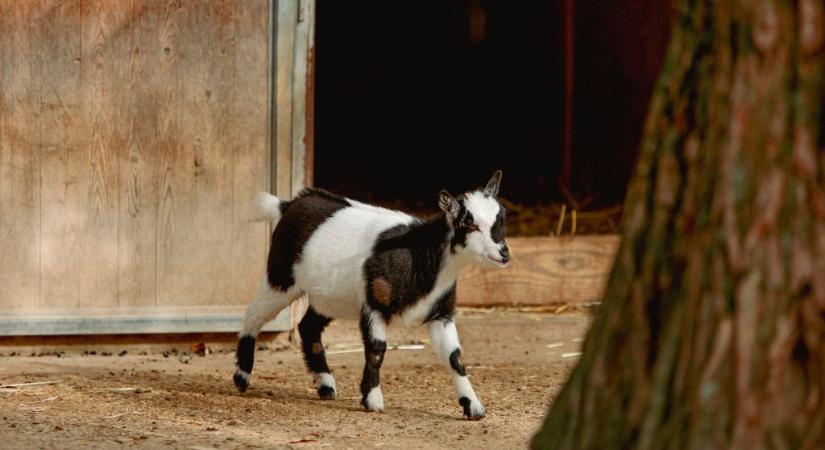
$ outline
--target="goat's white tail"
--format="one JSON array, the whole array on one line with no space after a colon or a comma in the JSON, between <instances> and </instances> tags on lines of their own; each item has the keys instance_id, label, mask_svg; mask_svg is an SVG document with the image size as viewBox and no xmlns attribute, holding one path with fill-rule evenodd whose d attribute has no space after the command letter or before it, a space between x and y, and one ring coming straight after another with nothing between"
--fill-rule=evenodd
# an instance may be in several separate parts
<instances>
[{"instance_id":1,"label":"goat's white tail","mask_svg":"<svg viewBox=\"0 0 825 450\"><path fill-rule=\"evenodd\" d=\"M281 201L278 197L266 192L259 192L255 198L256 211L253 220L258 221L268 220L274 223L278 222L281 217Z\"/></svg>"}]
</instances>

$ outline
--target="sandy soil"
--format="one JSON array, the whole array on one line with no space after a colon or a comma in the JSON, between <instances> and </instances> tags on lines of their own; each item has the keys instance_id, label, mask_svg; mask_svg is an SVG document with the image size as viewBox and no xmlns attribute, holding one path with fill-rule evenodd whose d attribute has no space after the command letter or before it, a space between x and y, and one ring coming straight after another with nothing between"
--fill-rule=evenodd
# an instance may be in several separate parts
<instances>
[{"instance_id":1,"label":"sandy soil","mask_svg":"<svg viewBox=\"0 0 825 450\"><path fill-rule=\"evenodd\" d=\"M298 349L281 336L265 344L269 349L258 352L252 385L247 394L238 394L231 382L235 357L227 344L207 343L214 352L206 356L164 352L157 346L147 351L135 346L121 346L109 355L81 353L91 348L72 348L59 356L9 356L13 348L0 348L0 384L59 380L57 384L26 387L0 392L0 447L6 449L49 448L70 449L135 447L195 449L266 448L460 448L487 449L524 448L539 424L547 406L575 362L579 343L589 321L585 314L545 315L528 313L464 311L456 318L464 349L463 360L489 415L478 422L464 421L447 371L430 350L388 350L381 374L386 407L385 413L365 413L359 405L358 385L362 368L362 352L328 354L328 361L338 381L338 398L333 401L319 401ZM333 322L324 337L328 352L347 350L360 343L355 323ZM426 328L389 328L390 344L428 343ZM108 388L138 387L141 391L111 392Z\"/></svg>"}]
</instances>

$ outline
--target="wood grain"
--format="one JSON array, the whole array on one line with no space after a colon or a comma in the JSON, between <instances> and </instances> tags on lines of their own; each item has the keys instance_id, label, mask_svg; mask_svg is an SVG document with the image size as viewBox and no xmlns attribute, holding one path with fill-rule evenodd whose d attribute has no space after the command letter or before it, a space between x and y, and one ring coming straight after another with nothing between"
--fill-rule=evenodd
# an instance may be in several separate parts
<instances>
[{"instance_id":1,"label":"wood grain","mask_svg":"<svg viewBox=\"0 0 825 450\"><path fill-rule=\"evenodd\" d=\"M31 62L30 54L36 46L39 33L31 19L39 4L32 2L0 2L0 29L4 35L0 42L0 234L0 304L13 308L36 307L40 302L39 268L40 264L40 173L39 130L31 130L30 125L36 122L40 103L39 75Z\"/></svg>"},{"instance_id":2,"label":"wood grain","mask_svg":"<svg viewBox=\"0 0 825 450\"><path fill-rule=\"evenodd\" d=\"M265 38L269 32L269 3L265 1L245 2L246 7L236 9L234 19L238 30L246 30L235 34L234 65L236 69L234 77L234 100L231 106L233 116L246 119L234 121L234 137L228 145L234 156L233 171L233 220L229 276L236 283L228 300L247 304L254 296L266 261L270 228L268 223L250 221L254 214L253 195L260 191L269 191L269 127L268 114L269 102L267 91L270 76L267 45Z\"/></svg>"},{"instance_id":3,"label":"wood grain","mask_svg":"<svg viewBox=\"0 0 825 450\"><path fill-rule=\"evenodd\" d=\"M191 8L188 14L178 16L178 27L188 32L179 34L176 48L170 50L177 66L187 70L178 71L175 91L181 105L176 113L178 127L175 135L178 140L173 164L176 168L166 185L165 202L162 206L164 221L160 238L158 277L158 301L161 305L185 296L192 305L205 305L247 302L257 284L248 273L260 276L263 265L259 250L252 253L235 253L233 249L237 240L243 241L242 249L251 249L253 240L263 249L265 240L264 227L259 225L257 234L240 236L234 231L237 225L244 230L249 214L235 215L236 209L246 211L256 191L266 189L266 108L257 107L258 118L237 114L239 84L254 83L245 89L257 92L259 105L266 102L266 57L248 67L237 65L237 34L248 34L255 43L255 52L265 54L267 29L263 27L249 29L238 25L238 12L233 3L197 1L186 4ZM250 121L259 136L258 141L248 139L250 128L245 121ZM247 272L241 279L233 278L234 273ZM256 2L259 10L266 7L266 2ZM259 68L250 78L244 75ZM242 151L239 147L240 143L249 144ZM242 178L241 183L235 183L236 175ZM258 178L248 179L251 171ZM252 279L248 286L240 283Z\"/></svg>"},{"instance_id":4,"label":"wood grain","mask_svg":"<svg viewBox=\"0 0 825 450\"><path fill-rule=\"evenodd\" d=\"M192 82L194 104L200 104L205 117L200 124L195 123L194 135L198 135L193 170L193 191L191 195L195 208L191 217L194 222L190 231L185 235L191 242L186 246L202 251L186 252L190 259L183 264L189 267L204 267L202 271L186 271L192 275L187 278L187 292L193 293L192 301L199 305L211 305L222 304L235 286L235 281L231 279L231 259L234 182L234 152L230 144L236 138L235 125L238 119L233 113L236 68L234 62L236 23L231 0L208 1L204 0L197 3L197 31L186 36L195 39L202 64L186 64L200 69L200 85ZM203 277L214 281L204 284ZM248 197L237 200L249 202Z\"/></svg>"},{"instance_id":5,"label":"wood grain","mask_svg":"<svg viewBox=\"0 0 825 450\"><path fill-rule=\"evenodd\" d=\"M192 1L184 3L185 13L175 13L180 31L176 45L169 50L177 65L175 90L180 100L176 113L178 142L171 182L173 203L170 210L172 227L163 239L170 244L163 247L165 267L158 269L158 303L164 304L185 297L190 304L205 305L219 303L228 291L228 258L231 244L232 156L224 146L233 136L228 136L234 120L224 106L232 103L232 83L233 65L228 60L232 52L231 44L232 22L231 11L219 2Z\"/></svg>"},{"instance_id":6,"label":"wood grain","mask_svg":"<svg viewBox=\"0 0 825 450\"><path fill-rule=\"evenodd\" d=\"M176 173L180 170L177 156L180 152L181 126L180 120L183 95L181 91L181 73L185 68L179 64L179 54L178 43L180 39L181 29L179 9L177 1L169 0L155 11L158 30L157 47L149 47L146 51L157 52L159 63L156 68L162 83L156 87L158 119L158 145L161 150L158 155L157 170L159 192L158 197L156 232L156 264L155 268L156 290L156 303L161 306L178 300L163 294L169 290L168 286L175 286L177 273L171 257L175 252L175 204L186 201L177 188Z\"/></svg>"},{"instance_id":7,"label":"wood grain","mask_svg":"<svg viewBox=\"0 0 825 450\"><path fill-rule=\"evenodd\" d=\"M512 259L510 266L504 269L491 269L471 268L458 282L458 304L463 305L530 305L579 303L600 301L618 248L619 236L605 236L549 237L509 238L508 242L511 249Z\"/></svg>"},{"instance_id":8,"label":"wood grain","mask_svg":"<svg viewBox=\"0 0 825 450\"><path fill-rule=\"evenodd\" d=\"M80 1L80 43L81 47L80 76L81 123L73 133L78 134L81 156L69 161L70 175L81 181L69 201L83 222L67 243L68 259L75 275L67 280L51 279L50 284L65 284L67 288L75 289L73 296L63 299L73 306L116 306L118 302L118 272L119 154L123 145L121 126L125 112L126 91L121 87L128 83L124 69L128 66L128 35L121 34L129 22L129 9L104 0Z\"/></svg>"},{"instance_id":9,"label":"wood grain","mask_svg":"<svg viewBox=\"0 0 825 450\"><path fill-rule=\"evenodd\" d=\"M81 93L84 60L81 31L82 23L80 2L53 0L44 5L44 10L38 21L41 39L37 48L31 55L40 73L42 108L38 131L41 140L42 206L41 243L41 280L43 304L58 308L77 306L97 296L94 286L89 286L97 261L86 261L84 257L92 252L88 233L99 227L101 217L93 215L91 198L99 198L100 193L91 190L99 181L92 181L90 128L84 121L89 106ZM100 294L106 297L109 293L104 287ZM104 274L113 264L107 264Z\"/></svg>"},{"instance_id":10,"label":"wood grain","mask_svg":"<svg viewBox=\"0 0 825 450\"><path fill-rule=\"evenodd\" d=\"M276 75L275 84L275 96L277 104L273 112L273 118L275 130L275 194L284 198L292 198L292 171L293 113L294 107L293 82L295 55L295 44L299 1L277 2L277 32L275 62Z\"/></svg>"},{"instance_id":11,"label":"wood grain","mask_svg":"<svg viewBox=\"0 0 825 450\"><path fill-rule=\"evenodd\" d=\"M126 307L156 305L156 274L157 198L160 190L158 164L164 151L162 125L163 113L159 97L166 85L160 77L163 52L159 45L159 23L155 3L150 0L132 0L128 12L131 25L124 33L124 38L127 42L124 67L127 71L124 77L122 104L118 107L123 116L118 126L122 129L123 144L119 152L119 170L118 305Z\"/></svg>"},{"instance_id":12,"label":"wood grain","mask_svg":"<svg viewBox=\"0 0 825 450\"><path fill-rule=\"evenodd\" d=\"M269 188L268 103L269 61L267 57L269 1L143 0L43 0L0 3L0 213L0 306L6 309L52 311L56 309L245 305L253 294L265 265L267 224L249 222L255 192Z\"/></svg>"}]
</instances>

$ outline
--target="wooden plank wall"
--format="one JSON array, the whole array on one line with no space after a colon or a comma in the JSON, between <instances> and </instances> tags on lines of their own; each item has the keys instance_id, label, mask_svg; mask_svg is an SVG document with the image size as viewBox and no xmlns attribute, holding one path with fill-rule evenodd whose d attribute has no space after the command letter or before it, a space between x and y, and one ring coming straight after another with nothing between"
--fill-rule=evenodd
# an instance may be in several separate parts
<instances>
[{"instance_id":1,"label":"wooden plank wall","mask_svg":"<svg viewBox=\"0 0 825 450\"><path fill-rule=\"evenodd\" d=\"M600 301L611 271L619 243L619 237L612 235L594 236L507 238L512 254L511 264L505 269L470 268L458 282L458 304L465 306L577 304Z\"/></svg>"},{"instance_id":2,"label":"wooden plank wall","mask_svg":"<svg viewBox=\"0 0 825 450\"><path fill-rule=\"evenodd\" d=\"M248 221L253 193L269 188L267 103L269 12L267 0L29 0L0 2L0 308L15 310L70 309L88 307L210 306L246 304L254 293L265 261L267 225Z\"/></svg>"}]
</instances>

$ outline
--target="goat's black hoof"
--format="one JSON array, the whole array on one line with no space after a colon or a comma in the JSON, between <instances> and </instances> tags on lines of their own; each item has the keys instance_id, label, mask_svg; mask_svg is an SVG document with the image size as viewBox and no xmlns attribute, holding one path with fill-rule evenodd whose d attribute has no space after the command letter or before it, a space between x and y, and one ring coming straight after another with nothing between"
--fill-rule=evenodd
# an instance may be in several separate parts
<instances>
[{"instance_id":1,"label":"goat's black hoof","mask_svg":"<svg viewBox=\"0 0 825 450\"><path fill-rule=\"evenodd\" d=\"M319 396L323 400L334 400L336 396L336 392L334 388L330 386L323 385L319 387L317 391Z\"/></svg>"},{"instance_id":2,"label":"goat's black hoof","mask_svg":"<svg viewBox=\"0 0 825 450\"><path fill-rule=\"evenodd\" d=\"M463 408L465 418L472 421L480 420L486 416L486 411L482 405L477 401L474 403L467 397L459 397L459 403Z\"/></svg>"},{"instance_id":3,"label":"goat's black hoof","mask_svg":"<svg viewBox=\"0 0 825 450\"><path fill-rule=\"evenodd\" d=\"M233 378L234 383L237 388L239 392L243 393L246 392L249 386L249 374L241 371L237 371Z\"/></svg>"}]
</instances>

